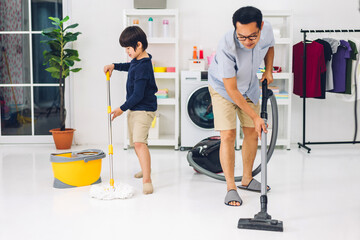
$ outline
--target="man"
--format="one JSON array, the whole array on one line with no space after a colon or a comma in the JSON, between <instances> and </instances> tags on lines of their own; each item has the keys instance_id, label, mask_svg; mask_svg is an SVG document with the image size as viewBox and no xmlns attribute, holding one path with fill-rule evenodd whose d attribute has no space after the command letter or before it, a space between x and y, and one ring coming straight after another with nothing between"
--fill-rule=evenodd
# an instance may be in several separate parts
<instances>
[{"instance_id":1,"label":"man","mask_svg":"<svg viewBox=\"0 0 360 240\"><path fill-rule=\"evenodd\" d=\"M274 47L275 42L271 25L267 22L262 20L262 14L260 10L253 7L249 6L238 9L233 16L233 24L235 29L225 34L219 43L216 55L209 68L209 89L212 100L215 125L215 130L220 131L221 140L220 151L220 161L226 179L227 187L227 193L225 199L225 205L239 206L243 203L237 192L234 178L235 152L234 147L236 135L236 113L240 120L244 135L242 148L243 170L243 176L240 188L248 190L260 192L260 183L252 178L252 169L257 150L258 142L258 137L261 138L261 130L267 132L264 121L259 117L260 109L259 103L260 93L259 82L256 73L263 59L265 63L265 70L260 81L267 79L269 84L273 82L272 74L274 54Z\"/></svg>"}]
</instances>

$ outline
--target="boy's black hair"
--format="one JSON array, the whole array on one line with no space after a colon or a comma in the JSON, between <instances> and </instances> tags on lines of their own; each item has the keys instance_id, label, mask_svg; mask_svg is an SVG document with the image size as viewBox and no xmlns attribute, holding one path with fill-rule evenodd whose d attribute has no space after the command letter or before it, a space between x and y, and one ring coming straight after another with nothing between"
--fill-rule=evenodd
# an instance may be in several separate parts
<instances>
[{"instance_id":1,"label":"boy's black hair","mask_svg":"<svg viewBox=\"0 0 360 240\"><path fill-rule=\"evenodd\" d=\"M256 22L258 28L261 29L262 18L262 14L260 10L254 7L250 6L246 6L246 7L239 8L233 15L232 21L233 19L233 24L236 30L236 23L239 22L242 24L247 24L252 22Z\"/></svg>"},{"instance_id":2,"label":"boy's black hair","mask_svg":"<svg viewBox=\"0 0 360 240\"><path fill-rule=\"evenodd\" d=\"M142 43L142 50L145 51L148 46L148 43L146 35L142 29L140 27L136 26L130 26L126 28L125 28L123 32L121 34L119 40L120 45L123 47L133 47L135 51L137 47L137 43L140 42Z\"/></svg>"}]
</instances>

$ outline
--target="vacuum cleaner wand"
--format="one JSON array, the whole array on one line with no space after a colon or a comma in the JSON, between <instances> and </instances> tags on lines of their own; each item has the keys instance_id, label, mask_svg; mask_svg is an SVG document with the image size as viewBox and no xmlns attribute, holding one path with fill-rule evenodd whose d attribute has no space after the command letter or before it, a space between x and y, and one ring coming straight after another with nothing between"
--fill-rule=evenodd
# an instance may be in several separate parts
<instances>
[{"instance_id":1,"label":"vacuum cleaner wand","mask_svg":"<svg viewBox=\"0 0 360 240\"><path fill-rule=\"evenodd\" d=\"M283 232L283 222L278 220L272 219L270 215L267 212L267 151L266 153L267 145L267 134L262 130L261 141L261 198L260 196L261 209L259 213L254 216L254 218L240 218L238 222L238 228L243 229L261 230L272 231L276 231ZM267 78L262 83L262 99L261 116L267 126L267 102L268 98L272 96L272 91L267 89Z\"/></svg>"}]
</instances>

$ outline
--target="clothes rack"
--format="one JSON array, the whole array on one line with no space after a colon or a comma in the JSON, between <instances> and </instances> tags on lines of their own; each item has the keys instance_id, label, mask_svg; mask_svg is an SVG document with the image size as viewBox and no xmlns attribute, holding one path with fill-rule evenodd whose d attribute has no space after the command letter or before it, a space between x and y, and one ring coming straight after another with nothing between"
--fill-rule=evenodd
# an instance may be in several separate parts
<instances>
[{"instance_id":1,"label":"clothes rack","mask_svg":"<svg viewBox=\"0 0 360 240\"><path fill-rule=\"evenodd\" d=\"M342 32L360 32L360 29L346 29L320 30L305 30L301 29L300 32L303 33L303 42L304 46L303 55L303 130L303 134L302 143L298 142L298 147L301 148L301 147L305 149L310 153L311 149L305 145L327 144L353 144L360 143L360 141L356 141L356 136L353 141L339 141L317 142L309 142L311 141L306 142L306 121L305 123L306 117L306 60L307 62L306 45L307 40L306 37L307 33L328 33L333 32L337 33ZM357 99L354 100L357 101Z\"/></svg>"}]
</instances>

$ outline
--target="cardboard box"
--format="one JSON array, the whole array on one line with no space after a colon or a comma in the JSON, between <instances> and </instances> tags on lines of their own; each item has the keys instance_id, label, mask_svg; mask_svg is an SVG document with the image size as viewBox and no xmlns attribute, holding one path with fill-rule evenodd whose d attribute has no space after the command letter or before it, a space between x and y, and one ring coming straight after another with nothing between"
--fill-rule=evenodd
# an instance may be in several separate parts
<instances>
[{"instance_id":1,"label":"cardboard box","mask_svg":"<svg viewBox=\"0 0 360 240\"><path fill-rule=\"evenodd\" d=\"M134 8L137 9L165 9L166 7L166 0L134 0Z\"/></svg>"}]
</instances>

